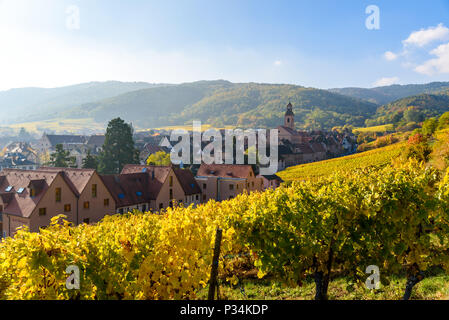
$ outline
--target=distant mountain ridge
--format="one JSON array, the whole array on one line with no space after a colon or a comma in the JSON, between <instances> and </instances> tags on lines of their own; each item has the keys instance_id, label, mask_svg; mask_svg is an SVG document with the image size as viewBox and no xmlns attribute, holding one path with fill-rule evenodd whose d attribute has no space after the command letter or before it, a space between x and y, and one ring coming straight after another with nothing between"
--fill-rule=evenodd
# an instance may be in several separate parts
<instances>
[{"instance_id":1,"label":"distant mountain ridge","mask_svg":"<svg viewBox=\"0 0 449 320\"><path fill-rule=\"evenodd\" d=\"M366 123L368 126L400 122L404 123L411 122L420 122L431 117L437 117L449 111L449 90L433 94L421 94L407 97L400 99L379 107L372 119L368 119Z\"/></svg>"},{"instance_id":2,"label":"distant mountain ridge","mask_svg":"<svg viewBox=\"0 0 449 320\"><path fill-rule=\"evenodd\" d=\"M153 84L142 82L123 82L115 81L86 83L72 86L51 89L33 88L14 89L0 92L0 119L4 123L38 121L53 119L60 120L89 118L102 125L114 117L120 117L140 128L151 128L175 125L190 125L194 119L218 127L227 126L273 128L283 123L283 117L287 103L292 102L297 127L303 129L323 129L328 130L335 126L351 125L361 127L368 123L386 123L391 120L398 120L407 108L416 104L426 117L436 115L446 110L446 96L442 92L449 91L449 82L437 82L421 85L396 85L369 89L359 88L345 88L325 90L289 84L235 83L224 80L214 80L175 84ZM385 101L390 101L381 105Z\"/></svg>"},{"instance_id":3,"label":"distant mountain ridge","mask_svg":"<svg viewBox=\"0 0 449 320\"><path fill-rule=\"evenodd\" d=\"M350 123L358 126L363 125L365 118L374 114L377 108L375 104L323 90L293 85L281 84L233 83L223 80L201 81L176 85L155 87L126 93L110 98L81 105L58 113L59 118L93 118L100 123L117 116L123 117L141 127L158 127L162 126L190 124L192 120L198 120L216 126L234 125L241 127L275 127L283 123L283 117L286 105L290 100L293 105L299 127L329 129L333 127Z\"/></svg>"},{"instance_id":4,"label":"distant mountain ridge","mask_svg":"<svg viewBox=\"0 0 449 320\"><path fill-rule=\"evenodd\" d=\"M91 82L55 88L37 88L33 87L12 89L5 91L0 91L0 119L4 121L17 118L21 121L25 120L30 116L41 113L47 113L58 111L62 108L69 108L83 103L100 100L118 95L127 92L145 88L164 85L165 84L153 84L142 82L129 82L107 81L105 82Z\"/></svg>"},{"instance_id":5,"label":"distant mountain ridge","mask_svg":"<svg viewBox=\"0 0 449 320\"><path fill-rule=\"evenodd\" d=\"M387 104L405 97L413 96L426 93L430 94L433 93L437 93L449 89L449 82L430 82L432 83L422 84L394 85L371 88L360 88L356 87L338 88L329 89L329 91L356 98L361 99L380 105Z\"/></svg>"}]
</instances>

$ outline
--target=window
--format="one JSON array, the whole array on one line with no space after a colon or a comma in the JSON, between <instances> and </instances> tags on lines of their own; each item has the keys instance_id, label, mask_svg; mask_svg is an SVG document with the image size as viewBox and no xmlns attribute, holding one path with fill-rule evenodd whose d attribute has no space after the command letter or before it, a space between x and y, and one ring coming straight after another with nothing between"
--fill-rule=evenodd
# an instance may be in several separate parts
<instances>
[{"instance_id":1,"label":"window","mask_svg":"<svg viewBox=\"0 0 449 320\"><path fill-rule=\"evenodd\" d=\"M36 194L36 190L34 188L30 188L30 197L35 197Z\"/></svg>"},{"instance_id":2,"label":"window","mask_svg":"<svg viewBox=\"0 0 449 320\"><path fill-rule=\"evenodd\" d=\"M206 195L204 193L203 197L203 201L206 201Z\"/></svg>"},{"instance_id":3,"label":"window","mask_svg":"<svg viewBox=\"0 0 449 320\"><path fill-rule=\"evenodd\" d=\"M239 189L239 185L237 183L236 187L237 191Z\"/></svg>"},{"instance_id":4,"label":"window","mask_svg":"<svg viewBox=\"0 0 449 320\"><path fill-rule=\"evenodd\" d=\"M55 191L55 201L57 202L61 202L61 192L62 194L61 188L56 188Z\"/></svg>"},{"instance_id":5,"label":"window","mask_svg":"<svg viewBox=\"0 0 449 320\"><path fill-rule=\"evenodd\" d=\"M169 186L172 187L173 185L173 176L170 176L169 179Z\"/></svg>"},{"instance_id":6,"label":"window","mask_svg":"<svg viewBox=\"0 0 449 320\"><path fill-rule=\"evenodd\" d=\"M169 192L169 198L170 200L173 199L173 189L170 189Z\"/></svg>"},{"instance_id":7,"label":"window","mask_svg":"<svg viewBox=\"0 0 449 320\"><path fill-rule=\"evenodd\" d=\"M234 190L234 185L232 184L229 185L229 190Z\"/></svg>"},{"instance_id":8,"label":"window","mask_svg":"<svg viewBox=\"0 0 449 320\"><path fill-rule=\"evenodd\" d=\"M146 204L142 205L142 212L146 212L146 205L144 205Z\"/></svg>"},{"instance_id":9,"label":"window","mask_svg":"<svg viewBox=\"0 0 449 320\"><path fill-rule=\"evenodd\" d=\"M163 203L160 203L159 205L159 209L163 209Z\"/></svg>"},{"instance_id":10,"label":"window","mask_svg":"<svg viewBox=\"0 0 449 320\"><path fill-rule=\"evenodd\" d=\"M105 198L107 199L104 199L104 206L107 207L109 206L109 198Z\"/></svg>"},{"instance_id":11,"label":"window","mask_svg":"<svg viewBox=\"0 0 449 320\"><path fill-rule=\"evenodd\" d=\"M206 183L203 183L203 189L206 189L207 186Z\"/></svg>"},{"instance_id":12,"label":"window","mask_svg":"<svg viewBox=\"0 0 449 320\"><path fill-rule=\"evenodd\" d=\"M83 223L89 224L89 220L90 222L89 218L85 218L84 220L83 218Z\"/></svg>"},{"instance_id":13,"label":"window","mask_svg":"<svg viewBox=\"0 0 449 320\"><path fill-rule=\"evenodd\" d=\"M17 192L19 194L21 194L24 190L24 188L19 188Z\"/></svg>"},{"instance_id":14,"label":"window","mask_svg":"<svg viewBox=\"0 0 449 320\"><path fill-rule=\"evenodd\" d=\"M39 208L39 216L43 216L46 215L46 208Z\"/></svg>"},{"instance_id":15,"label":"window","mask_svg":"<svg viewBox=\"0 0 449 320\"><path fill-rule=\"evenodd\" d=\"M97 184L92 184L92 197L95 198L97 197Z\"/></svg>"},{"instance_id":16,"label":"window","mask_svg":"<svg viewBox=\"0 0 449 320\"><path fill-rule=\"evenodd\" d=\"M254 180L252 183L252 187L254 187Z\"/></svg>"},{"instance_id":17,"label":"window","mask_svg":"<svg viewBox=\"0 0 449 320\"><path fill-rule=\"evenodd\" d=\"M5 190L5 192L10 192L11 191L13 187L12 186L8 186Z\"/></svg>"},{"instance_id":18,"label":"window","mask_svg":"<svg viewBox=\"0 0 449 320\"><path fill-rule=\"evenodd\" d=\"M64 207L64 212L70 212L71 210L71 204L65 204Z\"/></svg>"},{"instance_id":19,"label":"window","mask_svg":"<svg viewBox=\"0 0 449 320\"><path fill-rule=\"evenodd\" d=\"M83 205L84 209L89 209L90 205L89 201L85 201Z\"/></svg>"},{"instance_id":20,"label":"window","mask_svg":"<svg viewBox=\"0 0 449 320\"><path fill-rule=\"evenodd\" d=\"M199 195L196 195L195 199L198 200L199 200Z\"/></svg>"},{"instance_id":21,"label":"window","mask_svg":"<svg viewBox=\"0 0 449 320\"><path fill-rule=\"evenodd\" d=\"M123 214L124 210L123 212L123 208L120 208L119 211L120 214Z\"/></svg>"}]
</instances>

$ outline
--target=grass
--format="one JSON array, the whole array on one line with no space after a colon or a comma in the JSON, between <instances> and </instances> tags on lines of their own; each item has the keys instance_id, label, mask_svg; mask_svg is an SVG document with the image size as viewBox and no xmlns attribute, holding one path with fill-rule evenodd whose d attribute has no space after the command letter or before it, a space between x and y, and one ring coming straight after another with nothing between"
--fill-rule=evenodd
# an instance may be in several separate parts
<instances>
[{"instance_id":1,"label":"grass","mask_svg":"<svg viewBox=\"0 0 449 320\"><path fill-rule=\"evenodd\" d=\"M360 168L372 165L386 165L390 163L392 159L396 157L400 154L402 146L406 143L401 142L395 144L380 148L350 155L342 157L290 167L277 173L284 181L312 179L330 175L338 171L350 171L356 168Z\"/></svg>"},{"instance_id":2,"label":"grass","mask_svg":"<svg viewBox=\"0 0 449 320\"><path fill-rule=\"evenodd\" d=\"M39 132L40 133L44 131L50 132L61 133L78 133L83 131L86 129L92 130L100 132L105 132L105 124L103 124L96 122L91 118L81 118L79 119L54 119L39 121L28 122L18 123L8 125L9 128L16 129L25 128L29 132L35 133Z\"/></svg>"},{"instance_id":3,"label":"grass","mask_svg":"<svg viewBox=\"0 0 449 320\"><path fill-rule=\"evenodd\" d=\"M368 127L356 128L352 131L355 133L360 132L358 133L365 132L378 132L393 131L393 124L387 124L383 125Z\"/></svg>"},{"instance_id":4,"label":"grass","mask_svg":"<svg viewBox=\"0 0 449 320\"><path fill-rule=\"evenodd\" d=\"M224 283L220 283L220 298L226 300L313 300L315 293L315 285L312 278L308 278L301 286L292 287L286 286L277 280L265 279L243 279L240 285L234 286ZM405 277L392 277L388 284L382 283L380 289L372 290L367 289L364 284L354 284L346 278L339 277L332 280L329 285L328 294L330 300L401 300L403 296L406 282ZM411 299L416 300L445 300L449 298L449 275L439 272L424 279L414 287L412 294ZM199 299L207 299L208 288L207 287L199 291L198 296Z\"/></svg>"}]
</instances>

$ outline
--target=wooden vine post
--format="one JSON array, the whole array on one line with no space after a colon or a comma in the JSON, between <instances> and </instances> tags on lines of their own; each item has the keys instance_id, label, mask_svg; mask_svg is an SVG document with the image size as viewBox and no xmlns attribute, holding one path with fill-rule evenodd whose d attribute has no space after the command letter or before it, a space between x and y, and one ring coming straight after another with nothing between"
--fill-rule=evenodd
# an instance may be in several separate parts
<instances>
[{"instance_id":1,"label":"wooden vine post","mask_svg":"<svg viewBox=\"0 0 449 320\"><path fill-rule=\"evenodd\" d=\"M215 289L217 286L218 267L219 263L220 248L221 244L222 234L222 230L221 228L217 228L216 233L214 251L211 269L211 270L208 295L208 300L214 300ZM217 287L217 291L218 293L218 289Z\"/></svg>"}]
</instances>

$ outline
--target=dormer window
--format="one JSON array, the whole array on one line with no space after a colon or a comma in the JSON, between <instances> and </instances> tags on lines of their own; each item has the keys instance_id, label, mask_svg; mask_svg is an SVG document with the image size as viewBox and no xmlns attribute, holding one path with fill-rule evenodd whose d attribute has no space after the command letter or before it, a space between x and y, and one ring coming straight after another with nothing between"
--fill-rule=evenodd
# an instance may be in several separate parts
<instances>
[{"instance_id":1,"label":"dormer window","mask_svg":"<svg viewBox=\"0 0 449 320\"><path fill-rule=\"evenodd\" d=\"M17 192L19 194L23 193L24 189L25 188L19 188Z\"/></svg>"},{"instance_id":2,"label":"dormer window","mask_svg":"<svg viewBox=\"0 0 449 320\"><path fill-rule=\"evenodd\" d=\"M34 188L30 188L30 197L35 197L36 195L36 189Z\"/></svg>"}]
</instances>

